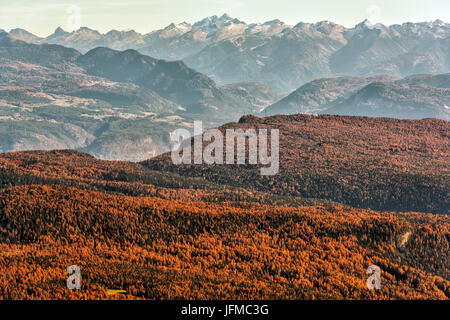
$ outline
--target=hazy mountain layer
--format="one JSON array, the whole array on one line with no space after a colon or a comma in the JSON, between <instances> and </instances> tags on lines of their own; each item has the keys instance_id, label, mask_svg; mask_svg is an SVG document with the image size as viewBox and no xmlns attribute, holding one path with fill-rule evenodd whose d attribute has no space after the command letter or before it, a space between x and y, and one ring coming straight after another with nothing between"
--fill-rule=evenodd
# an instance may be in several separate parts
<instances>
[{"instance_id":1,"label":"hazy mountain layer","mask_svg":"<svg viewBox=\"0 0 450 320\"><path fill-rule=\"evenodd\" d=\"M292 114L301 113L314 114L325 113L329 114L352 115L379 117L391 117L409 119L436 118L450 121L450 73L440 75L414 75L403 79L383 76L365 78L355 77L340 77L319 79L304 85L283 99L263 110L259 115Z\"/></svg>"},{"instance_id":2,"label":"hazy mountain layer","mask_svg":"<svg viewBox=\"0 0 450 320\"><path fill-rule=\"evenodd\" d=\"M132 50L121 52L105 48L97 48L84 55L75 50L55 45L38 45L25 42L12 34L0 33L0 116L2 140L0 144L0 151L67 148L85 150L98 157L108 159L142 160L169 150L169 133L176 128L186 128L192 126L194 119L203 120L205 126L215 126L227 121L236 121L242 114L254 112L273 102L278 96L262 85L250 85L242 92L218 87L211 79L187 67L181 62L170 62L154 59ZM255 96L250 97L250 90Z\"/></svg>"},{"instance_id":3,"label":"hazy mountain layer","mask_svg":"<svg viewBox=\"0 0 450 320\"><path fill-rule=\"evenodd\" d=\"M84 53L98 46L104 46L119 50L136 49L155 58L174 60L184 60L187 65L221 83L249 81L259 82L279 91L287 93L314 79L339 75L356 76L371 76L381 74L387 74L400 77L421 73L450 73L450 24L439 21L386 26L365 21L352 28L347 28L328 21L313 23L299 23L294 26L275 20L257 24L250 24L224 15L208 17L194 24L184 23L172 24L163 29L154 31L144 35L131 31L120 31L113 30L105 34L84 27L74 32L66 32L59 28L51 35L45 38L39 38L22 29L10 30L15 34L35 43L53 43L75 48Z\"/></svg>"}]
</instances>

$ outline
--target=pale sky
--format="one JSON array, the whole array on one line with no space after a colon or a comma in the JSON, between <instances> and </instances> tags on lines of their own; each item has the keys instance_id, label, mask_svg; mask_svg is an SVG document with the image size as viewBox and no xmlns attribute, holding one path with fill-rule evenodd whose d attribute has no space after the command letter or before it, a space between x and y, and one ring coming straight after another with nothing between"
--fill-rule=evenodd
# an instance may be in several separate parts
<instances>
[{"instance_id":1,"label":"pale sky","mask_svg":"<svg viewBox=\"0 0 450 320\"><path fill-rule=\"evenodd\" d=\"M13 28L23 28L37 35L46 36L50 34L59 26L68 31L79 24L104 32L114 29L119 30L128 30L133 29L141 33L145 33L165 27L172 22L179 23L184 21L192 23L210 15L221 15L225 13L248 23L261 22L278 19L290 24L296 24L300 22L313 22L328 20L351 27L367 18L373 23L379 22L388 25L409 21L413 22L430 21L440 19L446 22L450 22L450 0L127 0L0 0L0 28L8 31ZM76 13L80 11L79 20L76 19Z\"/></svg>"}]
</instances>

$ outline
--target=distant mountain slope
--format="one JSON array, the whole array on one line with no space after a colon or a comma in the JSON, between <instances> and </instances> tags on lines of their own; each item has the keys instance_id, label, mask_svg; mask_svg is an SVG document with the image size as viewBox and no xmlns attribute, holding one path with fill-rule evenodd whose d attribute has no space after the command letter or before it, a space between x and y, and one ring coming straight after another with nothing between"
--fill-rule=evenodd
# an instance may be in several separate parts
<instances>
[{"instance_id":1,"label":"distant mountain slope","mask_svg":"<svg viewBox=\"0 0 450 320\"><path fill-rule=\"evenodd\" d=\"M429 86L439 88L450 88L450 73L445 74L433 75L421 74L409 76L405 78L401 81L397 81L398 84L404 84L418 86L418 85Z\"/></svg>"},{"instance_id":2,"label":"distant mountain slope","mask_svg":"<svg viewBox=\"0 0 450 320\"><path fill-rule=\"evenodd\" d=\"M228 120L237 120L242 114L255 111L259 106L253 106L246 100L222 90L209 78L189 68L181 61L171 62L152 58L141 54L134 50L118 51L107 48L101 47L92 50L85 55L81 55L78 51L57 45L37 45L25 42L11 34L3 33L0 36L0 57L49 67L60 71L84 73L105 78L117 82L133 83L142 87L152 89L165 98L181 105L186 108L188 113L208 113L219 118L224 117Z\"/></svg>"},{"instance_id":3,"label":"distant mountain slope","mask_svg":"<svg viewBox=\"0 0 450 320\"><path fill-rule=\"evenodd\" d=\"M280 130L280 172L273 176L261 176L257 166L249 165L173 165L168 153L142 163L154 170L169 171L178 173L184 176L199 177L218 183L265 191L282 195L292 195L310 198L328 199L353 206L381 210L418 211L449 214L450 166L450 123L442 120L402 120L383 118L352 117L324 115L319 116L300 115L276 116L259 119L252 116L242 118L239 123L231 123L221 127L222 131L228 128L275 128Z\"/></svg>"},{"instance_id":4,"label":"distant mountain slope","mask_svg":"<svg viewBox=\"0 0 450 320\"><path fill-rule=\"evenodd\" d=\"M322 113L348 115L356 115L378 117L388 117L417 119L426 118L437 118L450 121L450 92L449 88L450 82L450 73L440 75L414 75L403 79L385 76L363 78L359 77L342 77L319 79L304 85L283 99L261 111L259 115L292 114L298 113L317 114Z\"/></svg>"},{"instance_id":5,"label":"distant mountain slope","mask_svg":"<svg viewBox=\"0 0 450 320\"><path fill-rule=\"evenodd\" d=\"M83 69L75 64L77 55L72 55L72 59L64 60L65 48L53 45L55 52L46 45L38 46L17 40L13 43L0 44L0 55L18 60L0 58L0 132L3 138L0 142L0 151L34 150L39 149L86 149L96 156L109 159L141 160L169 150L166 130L175 127L186 127L180 120L168 120L174 113L183 109L180 105L163 98L152 90L129 83L121 83L85 74ZM49 49L52 60L44 58ZM71 54L74 49L67 49ZM41 63L43 66L29 62Z\"/></svg>"},{"instance_id":6,"label":"distant mountain slope","mask_svg":"<svg viewBox=\"0 0 450 320\"><path fill-rule=\"evenodd\" d=\"M41 42L44 39L31 33L26 30L20 28L16 28L11 30L10 29L10 33L18 36L26 41L37 43Z\"/></svg>"},{"instance_id":7,"label":"distant mountain slope","mask_svg":"<svg viewBox=\"0 0 450 320\"><path fill-rule=\"evenodd\" d=\"M357 92L349 98L336 104L322 113L342 115L355 115L377 117L388 117L408 119L412 119L435 118L450 121L450 89L418 86L388 84L381 82L373 82Z\"/></svg>"},{"instance_id":8,"label":"distant mountain slope","mask_svg":"<svg viewBox=\"0 0 450 320\"><path fill-rule=\"evenodd\" d=\"M26 42L20 37L10 33L0 32L0 57L44 66L53 68L62 71L68 71L74 68L74 63L80 54L77 50L56 45L52 45L46 44L38 45Z\"/></svg>"},{"instance_id":9,"label":"distant mountain slope","mask_svg":"<svg viewBox=\"0 0 450 320\"><path fill-rule=\"evenodd\" d=\"M353 93L362 88L373 81L385 79L389 82L400 78L384 77L380 77L371 78L349 77L324 78L315 80L304 85L286 97L263 110L260 115L268 116L278 114L293 114L297 113L316 114L329 108L330 103L343 98L348 97Z\"/></svg>"},{"instance_id":10,"label":"distant mountain slope","mask_svg":"<svg viewBox=\"0 0 450 320\"><path fill-rule=\"evenodd\" d=\"M219 17L215 16L208 17L192 24L184 22L177 24L172 23L168 26L162 29L151 32L143 36L146 45L138 49L142 52L160 58L174 60L179 60L196 53L203 49L207 45L240 33L245 32L248 24L225 14Z\"/></svg>"},{"instance_id":11,"label":"distant mountain slope","mask_svg":"<svg viewBox=\"0 0 450 320\"><path fill-rule=\"evenodd\" d=\"M346 45L334 53L330 60L330 66L333 72L337 74L371 75L378 74L388 74L402 76L418 73L441 73L448 72L449 65L440 58L443 49L448 57L447 40L450 35L450 25L439 20L433 22L413 23L404 23L400 25L385 26L381 24L373 25L367 20L344 32L347 41Z\"/></svg>"},{"instance_id":12,"label":"distant mountain slope","mask_svg":"<svg viewBox=\"0 0 450 320\"><path fill-rule=\"evenodd\" d=\"M243 113L253 111L253 106L223 91L209 78L189 68L181 61L170 62L156 59L142 55L133 49L121 52L106 48L99 47L88 52L77 60L77 64L83 67L88 74L105 77L114 81L125 82L131 82L143 87L149 88L156 91L160 95L185 107L187 113L202 114L208 113L221 116L226 119L237 118Z\"/></svg>"},{"instance_id":13,"label":"distant mountain slope","mask_svg":"<svg viewBox=\"0 0 450 320\"><path fill-rule=\"evenodd\" d=\"M234 96L238 97L254 106L259 110L261 110L275 102L281 98L281 94L280 94L261 84L253 82L240 82L237 83L221 86L221 89L228 92Z\"/></svg>"},{"instance_id":14,"label":"distant mountain slope","mask_svg":"<svg viewBox=\"0 0 450 320\"><path fill-rule=\"evenodd\" d=\"M41 39L23 30L11 30L16 34L34 42L59 44L77 49L84 53L98 46L103 46L118 50L135 49L142 53L159 59L182 60L190 67L206 75L221 84L248 81L258 82L283 93L289 93L302 85L315 79L334 76L354 76L363 77L387 74L398 77L421 73L450 73L450 24L437 20L432 22L406 23L388 26L380 24L373 25L366 20L352 28L346 28L332 22L326 21L315 23L299 23L295 26L286 24L279 20L248 24L225 14L219 17L212 16L192 24L187 23L171 24L165 28L142 35L132 31L120 31L113 30L105 34L84 27L72 32L66 32L59 27L51 36Z\"/></svg>"},{"instance_id":15,"label":"distant mountain slope","mask_svg":"<svg viewBox=\"0 0 450 320\"><path fill-rule=\"evenodd\" d=\"M218 82L230 83L250 80L261 83L281 92L289 91L300 84L310 81L321 76L331 74L328 62L331 55L345 44L345 40L339 32L343 27L330 23L325 22L313 25L305 24L300 24L294 27L286 25L279 21L267 22L268 30L264 29L236 35L210 44L199 52L183 59L188 65L210 76ZM277 32L269 32L272 28L276 28Z\"/></svg>"},{"instance_id":16,"label":"distant mountain slope","mask_svg":"<svg viewBox=\"0 0 450 320\"><path fill-rule=\"evenodd\" d=\"M14 34L0 33L0 106L0 130L3 137L0 146L1 152L36 149L76 149L86 151L100 158L110 159L142 160L170 150L169 133L175 129L191 127L194 120L203 120L205 127L216 126L224 122L237 120L242 114L257 112L263 104L275 101L262 101L272 92L263 86L252 85L245 93L221 88L207 77L189 68L182 62L169 62L142 55L132 49L122 52L106 48L97 48L84 55L75 50L56 45L27 43ZM252 98L253 93L260 94Z\"/></svg>"}]
</instances>

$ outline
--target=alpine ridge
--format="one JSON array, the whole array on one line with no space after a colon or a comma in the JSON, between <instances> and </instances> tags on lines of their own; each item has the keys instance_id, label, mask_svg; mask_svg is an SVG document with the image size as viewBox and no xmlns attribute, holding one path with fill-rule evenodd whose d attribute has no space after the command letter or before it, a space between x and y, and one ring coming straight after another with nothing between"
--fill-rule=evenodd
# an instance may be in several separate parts
<instances>
[{"instance_id":1,"label":"alpine ridge","mask_svg":"<svg viewBox=\"0 0 450 320\"><path fill-rule=\"evenodd\" d=\"M99 46L105 46L118 50L135 49L142 53L159 59L182 60L190 67L208 76L221 84L246 81L259 82L280 92L287 93L314 79L339 75L356 76L373 76L381 74L387 74L398 77L424 73L450 73L449 43L450 25L440 20L429 22L412 23L408 22L389 26L364 21L352 28L347 28L329 21L291 25L275 20L262 23L246 23L225 14L221 16L212 16L192 24L185 22L170 25L165 28L142 34L132 31L113 31L103 34L85 27L72 32L66 32L59 28L50 36L43 38L37 37L24 30L15 29L10 32L36 43L53 43L75 48L83 53Z\"/></svg>"}]
</instances>

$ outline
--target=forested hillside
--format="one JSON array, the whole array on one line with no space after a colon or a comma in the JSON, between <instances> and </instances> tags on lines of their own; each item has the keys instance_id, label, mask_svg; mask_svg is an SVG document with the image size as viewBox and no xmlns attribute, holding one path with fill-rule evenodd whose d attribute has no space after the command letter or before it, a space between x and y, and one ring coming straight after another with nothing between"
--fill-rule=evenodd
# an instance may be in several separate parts
<instances>
[{"instance_id":1,"label":"forested hillside","mask_svg":"<svg viewBox=\"0 0 450 320\"><path fill-rule=\"evenodd\" d=\"M182 202L145 197L128 197L57 186L21 186L0 191L0 298L7 299L105 298L198 299L448 299L450 295L450 283L448 279L448 259L450 222L448 216L413 213L380 213L340 206L277 207L245 202ZM75 292L65 289L65 269L74 263L82 269L83 289ZM382 269L382 290L375 291L366 289L366 268L374 263ZM109 289L126 291L124 295L110 295Z\"/></svg>"},{"instance_id":2,"label":"forested hillside","mask_svg":"<svg viewBox=\"0 0 450 320\"><path fill-rule=\"evenodd\" d=\"M274 176L260 177L258 165L172 166L169 154L141 163L99 160L90 155L70 150L14 152L0 155L0 299L367 299L449 299L450 219L448 214L449 170L449 124L445 121L428 119L419 121L357 117L292 115L263 118L248 116L220 128L280 128L280 172ZM83 290L71 291L65 287L66 267L77 264L82 270ZM371 265L380 266L382 286L380 290L367 290L367 268Z\"/></svg>"},{"instance_id":3,"label":"forested hillside","mask_svg":"<svg viewBox=\"0 0 450 320\"><path fill-rule=\"evenodd\" d=\"M280 195L287 195L331 200L357 207L379 210L415 211L450 214L449 196L450 188L450 125L447 121L431 119L415 120L321 115L321 116L300 115L276 116L261 118L250 116L244 117L237 123L232 123L222 126L220 130L243 128L256 128L279 129L280 139L280 172L273 176L261 176L257 167L248 165L173 165L169 153L157 157L142 163L146 166L154 170L175 172L188 177L199 177L222 184L269 192Z\"/></svg>"}]
</instances>

